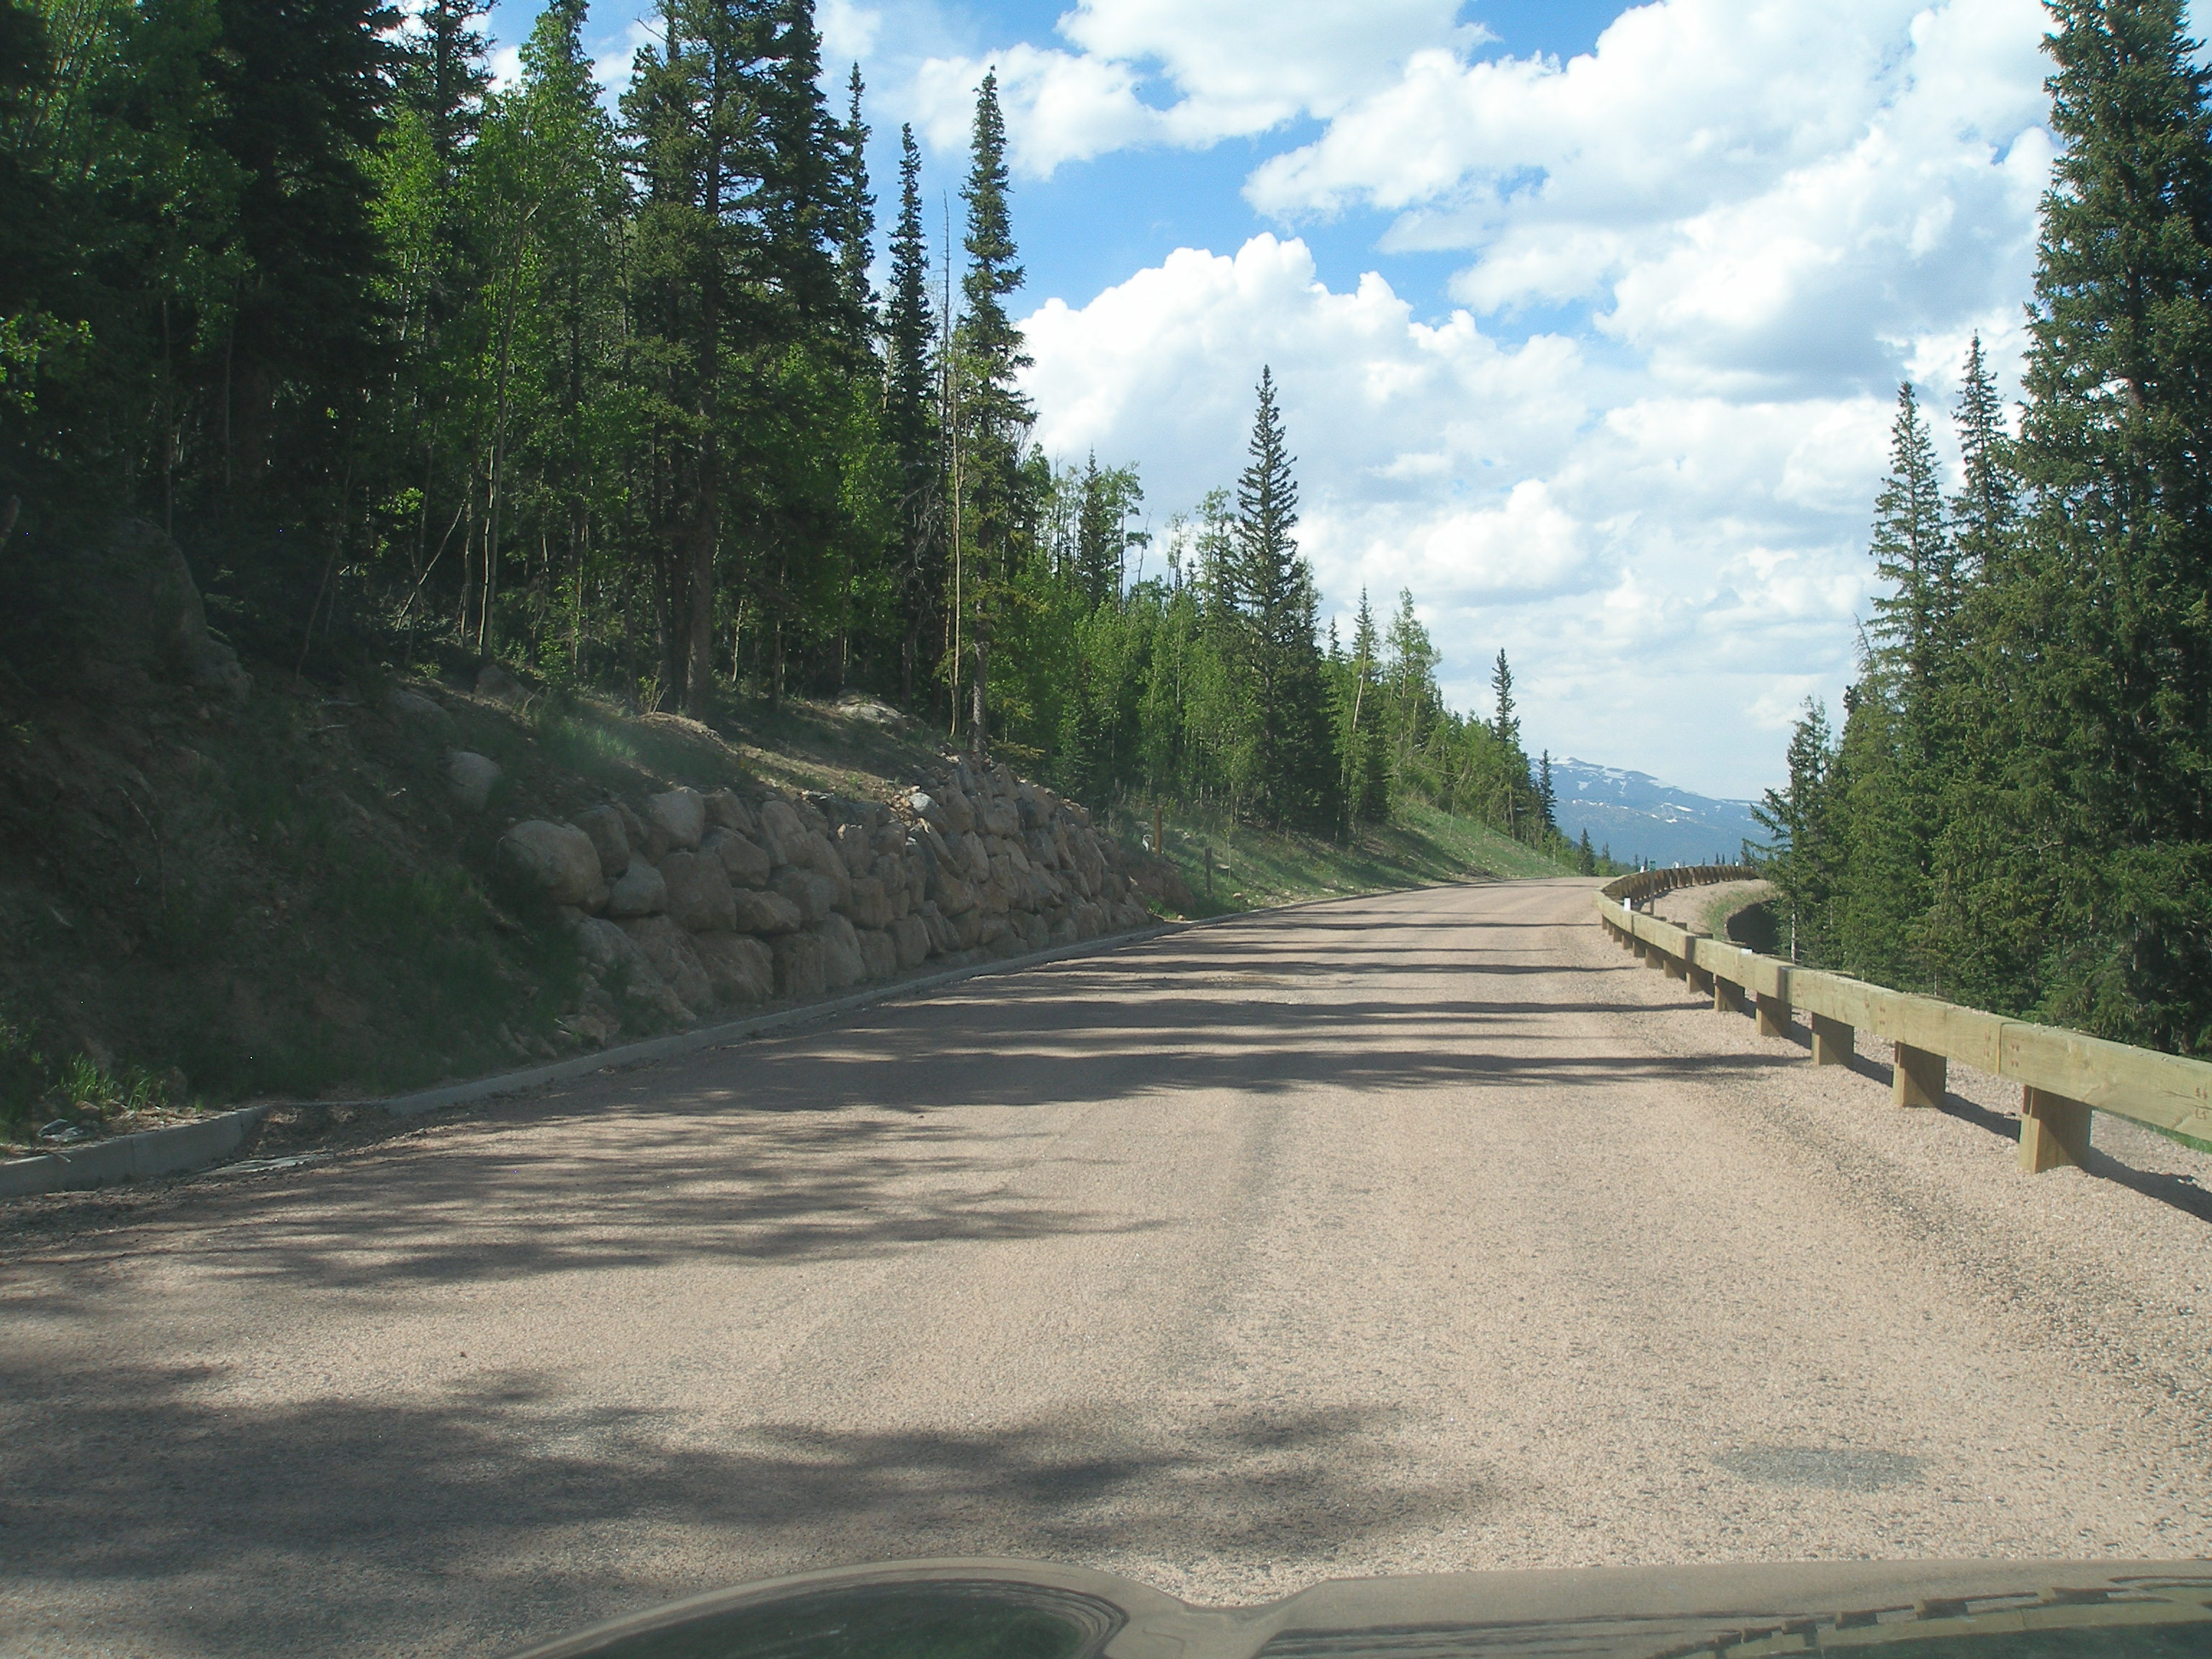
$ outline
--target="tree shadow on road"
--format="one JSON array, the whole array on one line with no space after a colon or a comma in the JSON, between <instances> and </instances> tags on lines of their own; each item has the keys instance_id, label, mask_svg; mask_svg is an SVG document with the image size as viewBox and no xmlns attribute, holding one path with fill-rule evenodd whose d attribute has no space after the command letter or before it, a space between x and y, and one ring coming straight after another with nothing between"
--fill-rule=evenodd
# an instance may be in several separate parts
<instances>
[{"instance_id":1,"label":"tree shadow on road","mask_svg":"<svg viewBox=\"0 0 2212 1659\"><path fill-rule=\"evenodd\" d=\"M1409 1454L1404 1425L1373 1409L1212 1405L1154 1427L1138 1411L1103 1400L998 1429L842 1431L793 1424L728 1430L650 1408L573 1407L544 1379L492 1374L439 1406L348 1395L339 1378L328 1398L281 1409L210 1406L198 1388L205 1372L115 1370L65 1374L0 1367L0 1393L49 1425L0 1449L0 1533L9 1545L0 1582L20 1617L61 1601L95 1613L102 1638L198 1653L496 1652L666 1598L784 1572L896 1557L1004 1555L1097 1563L1117 1552L1249 1567L1375 1545L1448 1514L1478 1519L1498 1494L1462 1467L1440 1471ZM718 1563L710 1583L659 1564L705 1554Z\"/></svg>"}]
</instances>

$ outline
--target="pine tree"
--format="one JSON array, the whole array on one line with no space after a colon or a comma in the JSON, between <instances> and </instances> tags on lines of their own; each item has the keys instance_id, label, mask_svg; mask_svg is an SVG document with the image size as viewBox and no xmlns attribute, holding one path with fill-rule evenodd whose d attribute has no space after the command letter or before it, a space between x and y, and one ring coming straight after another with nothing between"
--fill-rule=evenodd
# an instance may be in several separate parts
<instances>
[{"instance_id":1,"label":"pine tree","mask_svg":"<svg viewBox=\"0 0 2212 1659\"><path fill-rule=\"evenodd\" d=\"M1513 678L1505 651L1501 648L1494 661L1492 680L1493 714L1490 727L1498 742L1510 750L1517 752L1520 745L1520 727L1513 691Z\"/></svg>"},{"instance_id":2,"label":"pine tree","mask_svg":"<svg viewBox=\"0 0 2212 1659\"><path fill-rule=\"evenodd\" d=\"M935 631L944 599L938 447L931 416L933 380L927 243L921 208L919 149L910 125L901 126L900 204L890 244L890 283L885 316L885 427L897 472L902 595L901 701L911 708L924 640Z\"/></svg>"},{"instance_id":3,"label":"pine tree","mask_svg":"<svg viewBox=\"0 0 2212 1659\"><path fill-rule=\"evenodd\" d=\"M1971 340L1954 423L1963 463L1963 488L1949 504L1955 578L1964 587L1981 580L1999 567L2017 526L2020 488L1999 394L1977 331Z\"/></svg>"},{"instance_id":4,"label":"pine tree","mask_svg":"<svg viewBox=\"0 0 2212 1659\"><path fill-rule=\"evenodd\" d=\"M1771 839L1758 854L1763 872L1779 890L1790 909L1792 959L1816 966L1832 959L1831 916L1839 850L1832 838L1831 773L1834 758L1831 731L1824 707L1810 700L1795 727L1788 750L1788 784L1784 791L1767 790L1752 814Z\"/></svg>"},{"instance_id":5,"label":"pine tree","mask_svg":"<svg viewBox=\"0 0 2212 1659\"><path fill-rule=\"evenodd\" d=\"M836 192L837 210L834 229L839 283L848 321L866 326L874 316L875 297L869 278L875 224L874 206L866 160L866 147L871 133L862 112L864 82L857 62L849 68L848 118L836 128L837 160Z\"/></svg>"},{"instance_id":6,"label":"pine tree","mask_svg":"<svg viewBox=\"0 0 2212 1659\"><path fill-rule=\"evenodd\" d=\"M1117 507L1098 467L1095 452L1090 455L1081 477L1075 530L1073 578L1085 603L1094 608L1120 596L1122 574Z\"/></svg>"},{"instance_id":7,"label":"pine tree","mask_svg":"<svg viewBox=\"0 0 2212 1659\"><path fill-rule=\"evenodd\" d=\"M1983 658L2002 760L1982 774L2027 833L2005 836L1998 866L1960 872L1994 901L2006 892L2043 896L1991 904L1991 927L2012 935L2037 922L2046 941L2042 1011L2104 1034L2191 1051L2212 1048L2212 635L2205 599L2212 583L2212 383L2202 371L2212 356L2212 117L2197 46L2185 33L2182 0L2053 0L2053 127L2064 146L2044 210L2019 465L2036 504L2022 532L2022 570L2006 586Z\"/></svg>"},{"instance_id":8,"label":"pine tree","mask_svg":"<svg viewBox=\"0 0 2212 1659\"><path fill-rule=\"evenodd\" d=\"M1342 787L1354 823L1386 822L1389 813L1389 752L1382 681L1382 644L1366 591L1363 588L1356 618L1353 641L1346 668L1351 688L1340 743L1346 772Z\"/></svg>"},{"instance_id":9,"label":"pine tree","mask_svg":"<svg viewBox=\"0 0 2212 1659\"><path fill-rule=\"evenodd\" d=\"M428 0L415 14L421 32L402 55L396 80L399 94L424 121L434 153L449 177L458 169L461 153L480 130L485 98L491 81L486 39L477 23L489 15L489 6L473 0Z\"/></svg>"},{"instance_id":10,"label":"pine tree","mask_svg":"<svg viewBox=\"0 0 2212 1659\"><path fill-rule=\"evenodd\" d=\"M1910 382L1900 383L1892 437L1890 471L1877 498L1873 550L1878 573L1894 590L1875 597L1873 635L1879 643L1875 665L1899 688L1897 696L1915 717L1943 674L1948 646L1953 638L1960 598L1944 518L1940 476L1932 444Z\"/></svg>"},{"instance_id":11,"label":"pine tree","mask_svg":"<svg viewBox=\"0 0 2212 1659\"><path fill-rule=\"evenodd\" d=\"M961 194L968 213L963 246L969 264L961 284L965 307L954 337L961 400L955 438L961 454L965 501L955 504L969 524L961 538L972 551L972 568L964 574L963 622L973 657L969 741L978 756L988 748L989 665L998 609L1025 532L1028 492L1022 472L1022 454L1034 413L1016 380L1030 362L1006 303L1025 279L1012 233L1005 128L994 69L979 85L971 142L970 168Z\"/></svg>"},{"instance_id":12,"label":"pine tree","mask_svg":"<svg viewBox=\"0 0 2212 1659\"><path fill-rule=\"evenodd\" d=\"M1251 685L1255 807L1265 821L1279 824L1310 824L1317 817L1311 765L1316 733L1327 726L1310 573L1297 551L1297 491L1270 369L1263 366L1246 466L1237 484L1232 583L1240 621L1241 653Z\"/></svg>"}]
</instances>

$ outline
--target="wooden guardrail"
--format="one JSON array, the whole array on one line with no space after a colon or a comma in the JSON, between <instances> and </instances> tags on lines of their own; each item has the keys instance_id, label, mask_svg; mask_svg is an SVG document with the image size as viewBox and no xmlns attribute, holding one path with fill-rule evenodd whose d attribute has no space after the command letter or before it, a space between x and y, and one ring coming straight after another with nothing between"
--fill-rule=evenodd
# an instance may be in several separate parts
<instances>
[{"instance_id":1,"label":"wooden guardrail","mask_svg":"<svg viewBox=\"0 0 2212 1659\"><path fill-rule=\"evenodd\" d=\"M1711 994L1714 1009L1741 1011L1748 996L1761 1035L1783 1035L1796 1009L1808 1014L1814 1066L1848 1061L1860 1030L1894 1042L1893 1098L1899 1107L1934 1107L1942 1100L1951 1060L2019 1083L2023 1086L2020 1167L2029 1174L2081 1162L2088 1148L2092 1111L2102 1111L2197 1140L2212 1142L2212 1065L1881 988L1840 973L1805 969L1670 923L1638 910L1635 904L1676 887L1756 876L1741 866L1699 866L1625 876L1598 891L1596 913L1612 937L1656 968Z\"/></svg>"}]
</instances>

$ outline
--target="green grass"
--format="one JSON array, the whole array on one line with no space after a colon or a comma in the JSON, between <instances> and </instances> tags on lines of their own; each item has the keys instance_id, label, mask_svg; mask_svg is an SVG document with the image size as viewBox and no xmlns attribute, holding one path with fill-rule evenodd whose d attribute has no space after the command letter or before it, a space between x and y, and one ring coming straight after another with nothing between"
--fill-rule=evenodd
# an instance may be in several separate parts
<instances>
[{"instance_id":1,"label":"green grass","mask_svg":"<svg viewBox=\"0 0 2212 1659\"><path fill-rule=\"evenodd\" d=\"M1349 844L1170 812L1164 825L1166 854L1179 868L1197 901L1193 915L1214 915L1328 897L1486 878L1549 877L1573 873L1569 868L1486 826L1418 804L1403 809L1392 824L1367 827ZM1109 829L1132 843L1151 837L1152 819L1122 811L1110 815ZM1209 854L1213 866L1209 898L1206 868Z\"/></svg>"}]
</instances>

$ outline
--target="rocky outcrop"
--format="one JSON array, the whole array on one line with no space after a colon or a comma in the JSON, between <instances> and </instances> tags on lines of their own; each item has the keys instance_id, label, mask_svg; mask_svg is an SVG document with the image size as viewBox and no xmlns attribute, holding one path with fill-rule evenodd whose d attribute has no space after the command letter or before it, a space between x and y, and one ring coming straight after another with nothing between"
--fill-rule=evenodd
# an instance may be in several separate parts
<instances>
[{"instance_id":1,"label":"rocky outcrop","mask_svg":"<svg viewBox=\"0 0 2212 1659\"><path fill-rule=\"evenodd\" d=\"M959 965L1129 930L1149 920L1146 895L1187 908L1190 897L1170 866L1097 831L1083 809L1006 770L960 763L902 799L888 803L741 788L667 790L635 803L613 800L578 813L572 823L536 819L512 824L497 843L509 878L532 884L572 918L587 975L582 1009L565 1024L584 1041L612 1042L629 1026L692 1023L720 1008L817 997L929 967Z\"/></svg>"}]
</instances>

